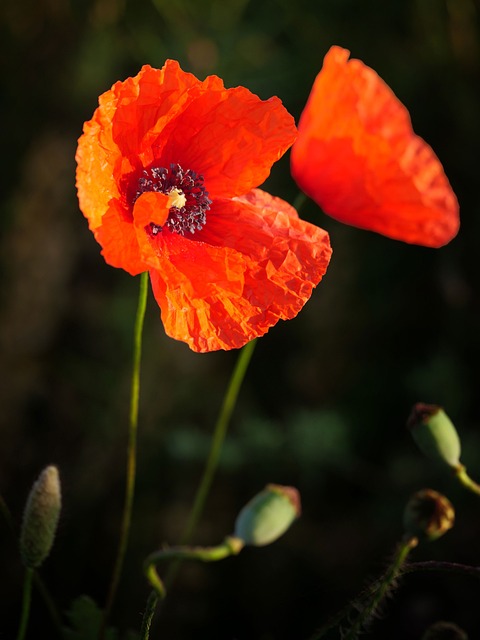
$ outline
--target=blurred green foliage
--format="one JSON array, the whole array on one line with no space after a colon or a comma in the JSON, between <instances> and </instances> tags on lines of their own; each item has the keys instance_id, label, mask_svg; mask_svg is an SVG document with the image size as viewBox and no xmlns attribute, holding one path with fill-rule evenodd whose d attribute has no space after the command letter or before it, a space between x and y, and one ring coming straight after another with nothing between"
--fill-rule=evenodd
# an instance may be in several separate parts
<instances>
[{"instance_id":1,"label":"blurred green foliage","mask_svg":"<svg viewBox=\"0 0 480 640\"><path fill-rule=\"evenodd\" d=\"M57 463L61 470L65 507L57 542L42 574L65 612L82 592L103 604L112 563L122 501L132 334L138 283L126 274L105 265L76 203L74 152L83 121L91 117L99 94L146 63L160 67L166 58L178 58L183 68L200 76L219 74L227 86L244 85L264 98L277 94L297 119L329 46L339 43L376 70L409 108L415 128L437 151L461 203L462 229L450 246L438 251L409 246L338 224L310 204L301 213L330 232L335 255L327 275L297 319L273 328L257 347L196 542L213 545L230 532L238 509L268 482L296 485L303 496L303 515L286 537L271 547L250 550L215 567L184 566L159 620L156 638L246 638L253 640L304 638L359 591L366 577L376 573L400 535L403 506L412 491L431 485L450 496L459 513L454 530L433 546L414 552L418 559L440 558L479 564L479 505L419 455L403 427L414 401L444 404L462 436L465 462L474 477L480 477L479 408L479 297L478 240L480 236L478 154L480 143L480 33L478 4L473 0L154 0L4 0L0 6L2 131L0 225L2 233L0 489L18 522L32 480L46 464ZM236 353L195 354L165 336L153 301L148 309L143 366L138 488L130 550L114 619L120 629L138 628L148 590L140 570L144 556L164 542L178 542L201 472L211 432ZM450 577L409 576L384 618L372 628L371 638L416 639L438 617L450 617L476 638L480 633L477 611L478 587ZM16 629L21 573L16 544L0 522L1 608L0 634L11 637ZM292 201L297 192L284 158L274 168L266 186L273 193ZM48 619L37 596L32 614L37 628L48 628Z\"/></svg>"}]
</instances>

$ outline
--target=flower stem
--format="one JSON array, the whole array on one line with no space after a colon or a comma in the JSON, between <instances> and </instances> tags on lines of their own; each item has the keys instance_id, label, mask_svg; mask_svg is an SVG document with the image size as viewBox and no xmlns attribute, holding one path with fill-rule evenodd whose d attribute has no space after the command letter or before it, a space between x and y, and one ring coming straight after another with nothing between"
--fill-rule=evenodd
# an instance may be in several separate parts
<instances>
[{"instance_id":1,"label":"flower stem","mask_svg":"<svg viewBox=\"0 0 480 640\"><path fill-rule=\"evenodd\" d=\"M231 377L215 427L209 455L205 467L201 482L196 494L191 512L183 535L179 544L185 545L189 543L204 507L219 460L221 451L231 416L236 404L237 398L256 344L256 339L245 345L241 350Z\"/></svg>"},{"instance_id":2,"label":"flower stem","mask_svg":"<svg viewBox=\"0 0 480 640\"><path fill-rule=\"evenodd\" d=\"M63 637L64 630L60 614L52 597L41 577L36 571L34 574L34 582L37 590L43 599L45 605L49 612L53 626L54 625L58 638Z\"/></svg>"},{"instance_id":3,"label":"flower stem","mask_svg":"<svg viewBox=\"0 0 480 640\"><path fill-rule=\"evenodd\" d=\"M149 640L152 621L154 616L159 597L156 591L152 590L147 601L146 608L143 617L142 624L140 632L140 640Z\"/></svg>"},{"instance_id":4,"label":"flower stem","mask_svg":"<svg viewBox=\"0 0 480 640\"><path fill-rule=\"evenodd\" d=\"M311 636L310 640L319 640L335 627L341 625L342 621L351 619L353 612L361 610L358 617L350 628L341 637L347 640L352 640L357 638L362 629L373 617L382 601L395 586L395 580L404 572L402 568L410 552L418 543L418 538L410 537L401 542L397 548L392 562L383 576L374 582L362 593L339 612Z\"/></svg>"},{"instance_id":5,"label":"flower stem","mask_svg":"<svg viewBox=\"0 0 480 640\"><path fill-rule=\"evenodd\" d=\"M308 199L308 198L304 192L300 191L299 192L295 198L295 199L292 206L296 209L298 213Z\"/></svg>"},{"instance_id":6,"label":"flower stem","mask_svg":"<svg viewBox=\"0 0 480 640\"><path fill-rule=\"evenodd\" d=\"M137 436L140 386L140 374L142 339L148 288L148 272L143 272L140 277L140 286L137 310L134 331L133 357L128 438L127 451L125 496L118 547L102 621L99 637L101 639L105 637L106 626L116 594L124 561L130 530L136 478Z\"/></svg>"},{"instance_id":7,"label":"flower stem","mask_svg":"<svg viewBox=\"0 0 480 640\"><path fill-rule=\"evenodd\" d=\"M33 576L34 584L44 601L44 603L48 610L57 633L58 637L62 637L63 630L61 618L51 595L41 577L37 572L34 572ZM0 494L0 510L2 513L7 526L12 536L12 540L16 541L17 535L15 524L10 511L3 497Z\"/></svg>"},{"instance_id":8,"label":"flower stem","mask_svg":"<svg viewBox=\"0 0 480 640\"><path fill-rule=\"evenodd\" d=\"M354 623L345 635L345 640L354 640L365 625L372 619L386 595L394 588L396 580L400 574L403 566L411 550L418 545L418 538L414 537L409 537L400 543L397 548L392 562L381 579L372 585L369 598Z\"/></svg>"},{"instance_id":9,"label":"flower stem","mask_svg":"<svg viewBox=\"0 0 480 640\"><path fill-rule=\"evenodd\" d=\"M221 560L233 555L238 555L244 546L244 541L237 537L227 536L221 544L213 547L194 547L182 546L163 549L150 554L146 559L144 564L145 574L160 599L166 598L166 589L156 570L155 565L161 561L172 559L181 560L198 560L204 562L213 562Z\"/></svg>"},{"instance_id":10,"label":"flower stem","mask_svg":"<svg viewBox=\"0 0 480 640\"><path fill-rule=\"evenodd\" d=\"M454 473L462 485L469 490L478 495L480 495L480 485L470 478L468 474L464 465L460 464L454 468Z\"/></svg>"},{"instance_id":11,"label":"flower stem","mask_svg":"<svg viewBox=\"0 0 480 640\"><path fill-rule=\"evenodd\" d=\"M256 339L245 345L241 350L227 388L215 427L210 450L200 484L198 488L186 527L180 542L181 545L187 545L190 540L204 507L220 457L221 450L231 416L236 404L237 398L255 347ZM149 596L142 626L143 635L140 640L148 640L149 632L157 604L164 599L175 578L182 560L186 558L192 558L192 553L197 553L199 549L185 551L184 547L180 553L179 547L159 552L161 558L169 557L176 560L170 567L164 582L159 577L154 564L157 560L152 560L157 555L153 554L147 558L145 565L145 573L154 590L156 597Z\"/></svg>"},{"instance_id":12,"label":"flower stem","mask_svg":"<svg viewBox=\"0 0 480 640\"><path fill-rule=\"evenodd\" d=\"M232 413L236 404L237 398L255 347L256 339L245 345L241 350L227 388L215 427L210 450L200 484L198 488L186 527L180 542L181 546L189 543L204 507L219 460L222 447ZM171 587L179 567L181 560L171 565L165 580L167 588Z\"/></svg>"},{"instance_id":13,"label":"flower stem","mask_svg":"<svg viewBox=\"0 0 480 640\"><path fill-rule=\"evenodd\" d=\"M24 640L26 633L29 618L30 610L33 577L34 573L33 568L26 568L24 580L23 592L22 609L19 629L17 637L17 640Z\"/></svg>"},{"instance_id":14,"label":"flower stem","mask_svg":"<svg viewBox=\"0 0 480 640\"><path fill-rule=\"evenodd\" d=\"M480 580L480 567L476 566L464 565L459 563L455 563L442 561L425 561L421 562L410 563L402 570L402 574L408 574L420 571L440 571L453 574L470 576Z\"/></svg>"}]
</instances>

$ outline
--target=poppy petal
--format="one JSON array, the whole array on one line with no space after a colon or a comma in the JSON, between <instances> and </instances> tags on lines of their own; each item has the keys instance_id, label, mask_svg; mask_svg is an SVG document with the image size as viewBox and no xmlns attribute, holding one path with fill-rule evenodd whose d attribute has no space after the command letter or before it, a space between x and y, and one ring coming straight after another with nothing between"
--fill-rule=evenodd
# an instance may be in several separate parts
<instances>
[{"instance_id":1,"label":"poppy petal","mask_svg":"<svg viewBox=\"0 0 480 640\"><path fill-rule=\"evenodd\" d=\"M149 269L148 265L143 261L140 250L137 237L136 229L130 220L125 215L121 203L115 199L110 204L107 211L103 216L101 222L101 226L94 230L94 234L97 241L102 247L102 254L106 262L112 266L123 269L132 275L137 275Z\"/></svg>"},{"instance_id":2,"label":"poppy petal","mask_svg":"<svg viewBox=\"0 0 480 640\"><path fill-rule=\"evenodd\" d=\"M95 111L91 120L85 123L82 135L79 140L76 156L77 166L77 186L80 208L88 220L92 230L100 226L102 215L106 213L111 197L120 197L121 177L140 167L147 166L154 159L156 151L152 144L171 119L192 99L189 91L194 91L203 85L193 75L182 71L177 61L167 60L161 71L145 65L135 77L116 83L99 98L99 106Z\"/></svg>"},{"instance_id":3,"label":"poppy petal","mask_svg":"<svg viewBox=\"0 0 480 640\"><path fill-rule=\"evenodd\" d=\"M137 76L118 83L101 96L92 120L85 124L77 152L77 188L81 207L108 263L135 275L148 269L167 334L188 343L196 352L235 348L264 333L280 319L292 318L299 312L326 271L331 253L327 233L299 219L295 210L282 201L250 188L266 180L271 166L293 142L296 132L294 121L277 98L264 101L242 87L226 90L221 79L212 75L202 82L181 70L177 62L168 60L161 71L144 66Z\"/></svg>"},{"instance_id":4,"label":"poppy petal","mask_svg":"<svg viewBox=\"0 0 480 640\"><path fill-rule=\"evenodd\" d=\"M292 149L291 158L292 175L301 189L316 202L328 214L342 222L377 232L389 237L410 243L439 248L447 243L457 234L459 226L459 210L458 203L439 160L431 148L413 132L408 111L376 73L358 60L349 60L349 51L333 46L325 57L323 68L317 77L299 123L299 135Z\"/></svg>"},{"instance_id":5,"label":"poppy petal","mask_svg":"<svg viewBox=\"0 0 480 640\"><path fill-rule=\"evenodd\" d=\"M161 264L161 260L156 252L156 244L154 239L151 234L147 230L152 224L157 226L160 229L164 226L169 216L170 204L169 196L162 193L154 192L145 192L139 197L135 203L133 212L134 220L134 226L141 258L146 265L150 268L156 268Z\"/></svg>"},{"instance_id":6,"label":"poppy petal","mask_svg":"<svg viewBox=\"0 0 480 640\"><path fill-rule=\"evenodd\" d=\"M280 319L289 319L297 315L326 271L331 254L328 233L298 218L296 211L285 202L259 190L255 190L245 196L231 200L219 200L212 206L207 224L194 241L165 231L158 237L159 253L163 259L161 269L149 270L155 297L161 309L163 322L168 335L188 343L193 350L198 351L239 348L252 339L264 334Z\"/></svg>"},{"instance_id":7,"label":"poppy petal","mask_svg":"<svg viewBox=\"0 0 480 640\"><path fill-rule=\"evenodd\" d=\"M119 197L120 193L114 177L114 168L110 160L111 156L108 151L113 146L112 135L112 105L105 102L104 107L96 110L91 120L84 124L83 133L79 140L75 158L77 163L76 182L80 208L87 219L92 231L101 225L102 217L108 209L110 200Z\"/></svg>"},{"instance_id":8,"label":"poppy petal","mask_svg":"<svg viewBox=\"0 0 480 640\"><path fill-rule=\"evenodd\" d=\"M134 164L142 161L143 166L147 166L157 156L167 137L163 135L163 142L159 139L168 125L190 102L202 89L203 85L195 76L182 70L177 61L167 60L162 69L155 69L145 64L137 75L122 82L117 82L107 94L113 94L117 102L112 125L112 137L121 155L130 159Z\"/></svg>"},{"instance_id":9,"label":"poppy petal","mask_svg":"<svg viewBox=\"0 0 480 640\"><path fill-rule=\"evenodd\" d=\"M187 108L177 116L162 154L165 166L177 162L203 175L208 192L211 198L241 196L265 181L269 175L272 164L278 160L293 143L297 133L294 120L276 96L264 101L243 87L206 92L191 100Z\"/></svg>"}]
</instances>

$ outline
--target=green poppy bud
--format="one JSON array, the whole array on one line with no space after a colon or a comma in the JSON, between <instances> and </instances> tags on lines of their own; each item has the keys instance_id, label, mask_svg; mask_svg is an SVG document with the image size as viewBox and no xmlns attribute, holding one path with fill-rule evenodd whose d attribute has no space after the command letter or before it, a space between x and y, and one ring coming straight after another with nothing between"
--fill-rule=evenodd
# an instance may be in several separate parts
<instances>
[{"instance_id":1,"label":"green poppy bud","mask_svg":"<svg viewBox=\"0 0 480 640\"><path fill-rule=\"evenodd\" d=\"M415 493L410 499L405 507L404 516L404 527L407 535L432 541L440 537L453 527L455 516L454 508L450 501L443 495L431 489L425 489Z\"/></svg>"},{"instance_id":2,"label":"green poppy bud","mask_svg":"<svg viewBox=\"0 0 480 640\"><path fill-rule=\"evenodd\" d=\"M413 408L412 412L407 422L407 426L410 430L415 441L420 449L429 457L434 460L444 463L453 468L457 468L460 464L461 446L458 434L453 424L447 415L441 407L434 405L429 405L421 403L417 403Z\"/></svg>"},{"instance_id":3,"label":"green poppy bud","mask_svg":"<svg viewBox=\"0 0 480 640\"><path fill-rule=\"evenodd\" d=\"M301 512L300 497L296 488L272 484L268 484L265 489L254 497L240 512L236 520L234 536L244 541L246 545L259 546L267 545L278 539L288 529L295 519L299 517Z\"/></svg>"},{"instance_id":4,"label":"green poppy bud","mask_svg":"<svg viewBox=\"0 0 480 640\"><path fill-rule=\"evenodd\" d=\"M61 507L61 494L58 470L56 466L48 466L42 472L30 491L24 511L20 537L20 551L24 565L28 568L38 568L47 557L53 544Z\"/></svg>"},{"instance_id":5,"label":"green poppy bud","mask_svg":"<svg viewBox=\"0 0 480 640\"><path fill-rule=\"evenodd\" d=\"M430 626L422 637L422 640L468 640L468 636L463 630L453 623L441 621Z\"/></svg>"}]
</instances>

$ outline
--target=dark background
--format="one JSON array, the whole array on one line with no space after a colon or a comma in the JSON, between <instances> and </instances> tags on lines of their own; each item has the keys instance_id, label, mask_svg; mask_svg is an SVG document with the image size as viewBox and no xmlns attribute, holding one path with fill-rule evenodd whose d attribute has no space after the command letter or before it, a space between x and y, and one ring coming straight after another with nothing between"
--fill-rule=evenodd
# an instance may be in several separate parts
<instances>
[{"instance_id":1,"label":"dark background","mask_svg":"<svg viewBox=\"0 0 480 640\"><path fill-rule=\"evenodd\" d=\"M402 533L402 508L412 492L428 485L447 494L457 508L457 526L443 538L414 552L414 560L438 559L479 564L480 501L424 459L415 448L404 426L414 401L443 404L462 434L463 460L475 478L480 479L479 384L479 234L480 62L479 7L474 0L151 0L4 0L0 7L1 229L0 489L18 524L30 485L44 466L53 462L61 468L64 508L55 548L41 572L63 611L78 594L87 593L103 606L116 545L123 494L132 334L139 280L106 265L78 207L74 183L76 140L96 107L98 95L147 63L159 67L170 57L201 78L215 72L229 86L244 85L264 99L276 94L298 119L327 49L337 43L375 69L409 108L415 130L436 149L461 203L462 228L457 238L441 251L414 247L338 224L309 203L301 214L330 232L334 253L329 272L297 319L277 325L259 342L230 429L219 470L194 542L214 545L231 531L237 511L269 481L297 486L303 498L303 516L279 542L263 549L245 549L240 556L214 565L184 565L152 637L269 640L306 639L384 567ZM218 409L237 353L196 354L164 335L156 304L150 296L145 332L139 442L139 471L132 537L113 622L122 631L139 628L148 588L140 570L143 557L163 543L178 543L198 484ZM474 638L480 637L478 609L479 584L467 579L439 574L407 576L367 638L418 640L427 626L441 617L456 621ZM16 636L23 574L14 542L0 521L0 639ZM298 190L289 175L288 155L274 167L266 189L292 202ZM51 633L42 602L35 592L30 637Z\"/></svg>"}]
</instances>

